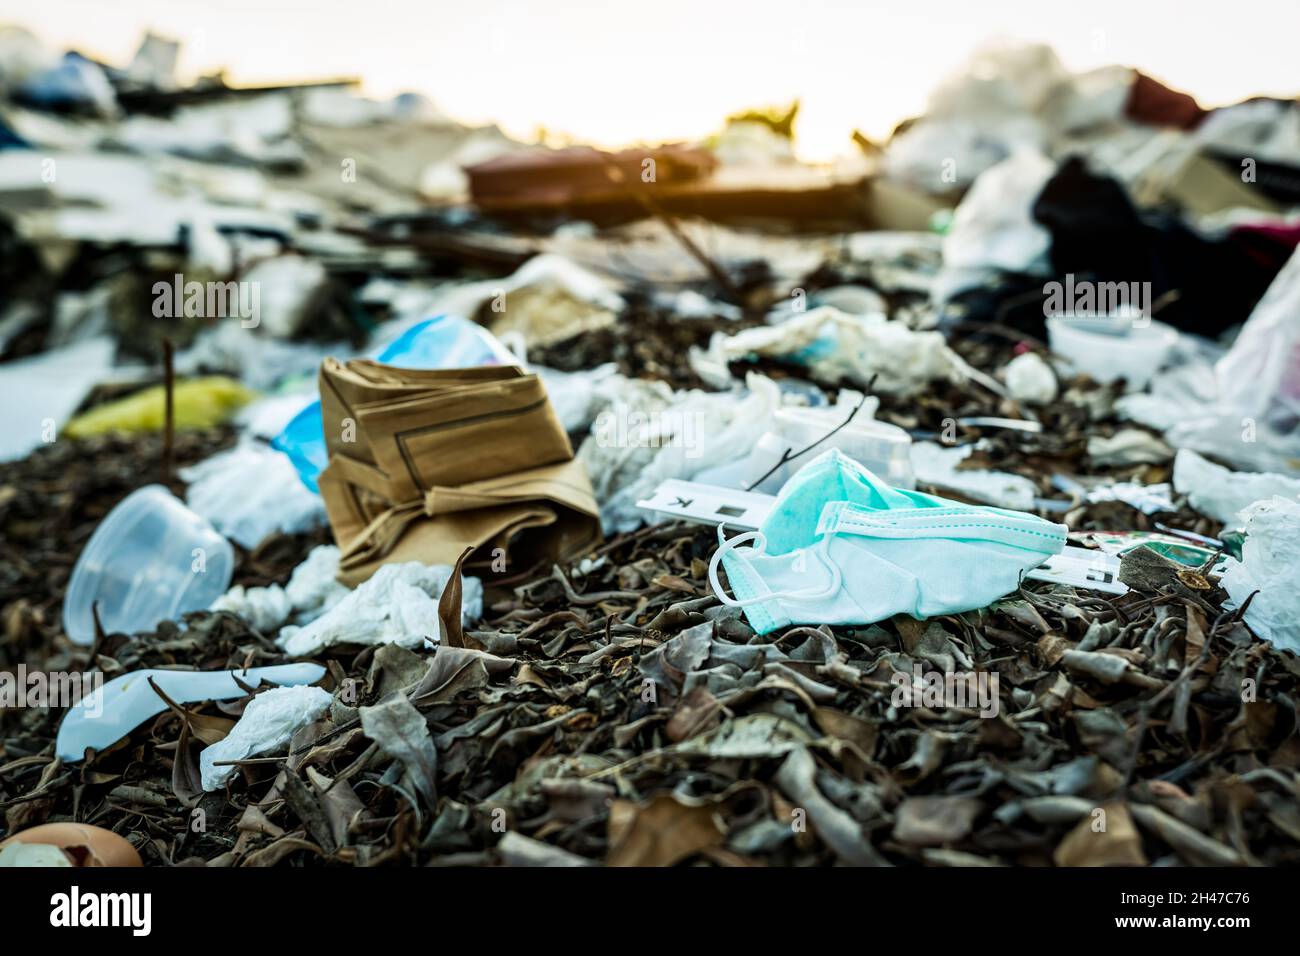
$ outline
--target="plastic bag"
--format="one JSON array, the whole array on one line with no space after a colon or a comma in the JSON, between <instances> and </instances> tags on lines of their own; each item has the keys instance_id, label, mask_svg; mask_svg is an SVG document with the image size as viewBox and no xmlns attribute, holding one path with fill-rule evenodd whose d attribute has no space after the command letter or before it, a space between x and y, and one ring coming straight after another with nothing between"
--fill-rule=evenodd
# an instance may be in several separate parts
<instances>
[{"instance_id":1,"label":"plastic bag","mask_svg":"<svg viewBox=\"0 0 1300 956\"><path fill-rule=\"evenodd\" d=\"M1205 407L1203 414L1175 424L1166 435L1175 446L1193 448L1219 457L1241 467L1261 470L1300 471L1300 250L1292 255L1252 312L1230 350L1215 365L1217 398Z\"/></svg>"}]
</instances>

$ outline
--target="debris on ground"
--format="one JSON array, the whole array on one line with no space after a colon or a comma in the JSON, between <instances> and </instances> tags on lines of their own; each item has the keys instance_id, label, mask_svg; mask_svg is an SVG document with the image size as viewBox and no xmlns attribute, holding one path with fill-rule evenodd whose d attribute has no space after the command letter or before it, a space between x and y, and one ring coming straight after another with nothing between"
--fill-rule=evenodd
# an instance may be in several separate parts
<instances>
[{"instance_id":1,"label":"debris on ground","mask_svg":"<svg viewBox=\"0 0 1300 956\"><path fill-rule=\"evenodd\" d=\"M612 150L525 142L455 122L422 98L365 99L349 79L253 88L175 81L176 45L151 35L129 68L48 50L0 67L0 656L0 865L292 866L1277 865L1300 863L1300 582L1300 277L1298 101L1263 98L1212 109L1130 67L1072 74L1041 44L992 46L938 88L924 113L834 168L799 163L791 143L799 105L735 115L709 140ZM1242 178L1242 158L1258 157L1274 175Z\"/></svg>"}]
</instances>

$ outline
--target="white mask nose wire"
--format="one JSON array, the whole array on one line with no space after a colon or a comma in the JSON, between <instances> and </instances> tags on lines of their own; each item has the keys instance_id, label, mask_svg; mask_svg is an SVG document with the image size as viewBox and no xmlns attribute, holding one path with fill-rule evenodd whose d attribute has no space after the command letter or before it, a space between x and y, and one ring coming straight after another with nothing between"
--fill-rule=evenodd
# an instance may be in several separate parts
<instances>
[{"instance_id":1,"label":"white mask nose wire","mask_svg":"<svg viewBox=\"0 0 1300 956\"><path fill-rule=\"evenodd\" d=\"M723 530L721 525L718 530L720 544L710 561L708 576L709 582L715 594L724 605L735 607L743 607L774 599L818 600L831 597L839 590L842 583L842 572L829 558L827 553L831 535L826 535L813 547L807 549L805 553L815 556L829 573L831 578L830 585L818 591L800 590L778 591L741 600L729 597L721 586L718 568L726 552L737 549L739 545L752 540L755 544L755 549L761 553L766 550L766 537L759 531L743 533L729 540L723 540Z\"/></svg>"}]
</instances>

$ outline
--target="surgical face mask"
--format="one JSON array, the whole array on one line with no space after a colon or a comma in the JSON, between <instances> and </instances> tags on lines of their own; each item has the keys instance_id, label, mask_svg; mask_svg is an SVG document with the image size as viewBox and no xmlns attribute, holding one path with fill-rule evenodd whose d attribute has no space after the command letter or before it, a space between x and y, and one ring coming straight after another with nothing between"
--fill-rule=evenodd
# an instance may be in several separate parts
<instances>
[{"instance_id":1,"label":"surgical face mask","mask_svg":"<svg viewBox=\"0 0 1300 956\"><path fill-rule=\"evenodd\" d=\"M709 579L724 604L742 607L755 630L762 635L792 623L866 625L902 613L921 618L981 608L1018 587L1022 575L1065 547L1066 528L1026 513L965 505L931 495L893 489L835 449L812 462L789 480L760 530L722 541L710 564ZM724 565L736 597L728 596L719 582L718 565Z\"/></svg>"}]
</instances>

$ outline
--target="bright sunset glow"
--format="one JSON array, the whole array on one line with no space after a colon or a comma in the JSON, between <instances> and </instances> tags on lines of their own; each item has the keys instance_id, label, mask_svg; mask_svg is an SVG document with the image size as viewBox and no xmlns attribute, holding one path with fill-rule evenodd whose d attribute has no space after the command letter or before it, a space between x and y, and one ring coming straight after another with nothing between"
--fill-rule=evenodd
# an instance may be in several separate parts
<instances>
[{"instance_id":1,"label":"bright sunset glow","mask_svg":"<svg viewBox=\"0 0 1300 956\"><path fill-rule=\"evenodd\" d=\"M514 135L530 138L539 126L606 145L697 137L710 133L730 111L803 97L797 145L802 158L821 160L849 151L852 128L883 138L897 121L922 110L929 91L983 40L1001 36L1049 42L1071 70L1122 62L1142 69L1214 106L1260 93L1293 95L1300 86L1293 45L1300 32L1300 6L1292 0L1261 0L1239 10L1219 5L1193 10L1173 1L1096 0L1085 12L1031 0L973 3L956 0L853 2L838 0L566 0L554 3L517 0L367 0L223 0L219 3L196 0L0 0L0 19L25 25L52 44L72 45L113 62L128 61L145 27L183 40L182 73L185 78L226 66L232 83L249 83L334 75L359 75L373 96L418 89L458 120L498 123Z\"/></svg>"}]
</instances>

